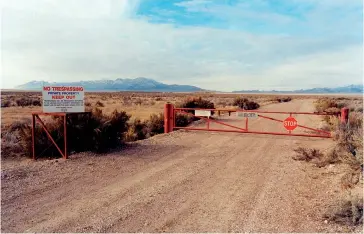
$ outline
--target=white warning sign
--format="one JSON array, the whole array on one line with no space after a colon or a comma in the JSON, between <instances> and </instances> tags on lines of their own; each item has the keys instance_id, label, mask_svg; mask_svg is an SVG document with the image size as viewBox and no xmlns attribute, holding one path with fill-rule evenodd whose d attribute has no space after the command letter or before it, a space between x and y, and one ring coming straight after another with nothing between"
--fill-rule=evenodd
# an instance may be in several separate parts
<instances>
[{"instance_id":1,"label":"white warning sign","mask_svg":"<svg viewBox=\"0 0 364 234\"><path fill-rule=\"evenodd\" d=\"M236 112L236 116L238 117L247 118L258 118L258 113L252 112Z\"/></svg>"},{"instance_id":2,"label":"white warning sign","mask_svg":"<svg viewBox=\"0 0 364 234\"><path fill-rule=\"evenodd\" d=\"M211 111L207 110L195 110L195 116L201 116L210 117L211 115Z\"/></svg>"},{"instance_id":3,"label":"white warning sign","mask_svg":"<svg viewBox=\"0 0 364 234\"><path fill-rule=\"evenodd\" d=\"M81 86L44 86L42 91L43 103L43 112L47 113L62 112L68 113L73 112L85 112L84 103L84 88Z\"/></svg>"}]
</instances>

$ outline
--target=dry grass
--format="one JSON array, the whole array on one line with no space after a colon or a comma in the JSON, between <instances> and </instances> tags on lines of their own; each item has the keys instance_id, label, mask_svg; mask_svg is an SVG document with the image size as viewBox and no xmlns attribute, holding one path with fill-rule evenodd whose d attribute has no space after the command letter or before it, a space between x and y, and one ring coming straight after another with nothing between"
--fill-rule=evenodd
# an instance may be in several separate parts
<instances>
[{"instance_id":1,"label":"dry grass","mask_svg":"<svg viewBox=\"0 0 364 234\"><path fill-rule=\"evenodd\" d=\"M333 222L350 227L361 225L363 224L363 199L361 198L356 198L354 199L349 199L342 201L337 201L337 203L328 208L328 209L324 217L326 219Z\"/></svg>"},{"instance_id":2,"label":"dry grass","mask_svg":"<svg viewBox=\"0 0 364 234\"><path fill-rule=\"evenodd\" d=\"M259 94L248 94L244 95L238 94L210 93L206 92L194 93L172 93L150 92L107 92L103 93L99 92L89 92L85 94L85 107L99 107L106 114L111 114L113 110L124 111L131 115L131 119L148 120L151 114L158 114L162 112L166 101L176 105L180 105L186 97L200 97L213 103L216 108L221 108L232 107L235 97L243 97L258 103L262 106L272 103L277 102L277 98L285 98L281 95ZM16 100L21 100L22 98L26 98L30 100L40 100L41 96L41 92L2 92L1 100L2 102L2 130L14 122L19 121L25 118L30 119L32 112L39 112L43 109L39 106L25 106L21 107L17 106ZM294 97L296 99L307 98L307 95Z\"/></svg>"},{"instance_id":3,"label":"dry grass","mask_svg":"<svg viewBox=\"0 0 364 234\"><path fill-rule=\"evenodd\" d=\"M341 124L338 117L330 117L324 118L327 130L334 131L334 139L336 143L335 147L324 154L314 149L306 149L300 148L296 150L297 155L293 158L297 160L312 161L317 167L324 167L329 164L340 163L345 164L346 168L341 179L340 184L341 189L347 192L349 196L346 201L340 201L329 209L325 215L326 220L347 226L349 228L355 226L361 226L363 223L363 197L353 197L352 192L359 188L362 192L363 178L363 116L362 111L363 99L333 98L322 98L316 101L316 111L320 112L335 113L339 113L342 107L350 108L348 124Z\"/></svg>"},{"instance_id":4,"label":"dry grass","mask_svg":"<svg viewBox=\"0 0 364 234\"><path fill-rule=\"evenodd\" d=\"M320 97L315 103L315 107L317 112L323 112L334 113L338 111L343 107L345 107L349 108L350 112L363 112L363 98L361 97L350 97L352 98L344 97L338 97L334 98L324 97Z\"/></svg>"},{"instance_id":5,"label":"dry grass","mask_svg":"<svg viewBox=\"0 0 364 234\"><path fill-rule=\"evenodd\" d=\"M302 147L298 147L300 148L295 149L296 155L292 158L295 160L301 161L305 161L308 162L313 160L314 159L319 159L323 158L324 154L317 149L307 149Z\"/></svg>"}]
</instances>

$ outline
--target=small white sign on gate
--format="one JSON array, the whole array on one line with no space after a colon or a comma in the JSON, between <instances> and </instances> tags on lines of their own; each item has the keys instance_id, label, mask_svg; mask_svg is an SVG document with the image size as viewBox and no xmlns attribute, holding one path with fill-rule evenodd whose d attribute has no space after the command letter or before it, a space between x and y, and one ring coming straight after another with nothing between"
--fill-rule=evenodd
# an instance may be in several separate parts
<instances>
[{"instance_id":1,"label":"small white sign on gate","mask_svg":"<svg viewBox=\"0 0 364 234\"><path fill-rule=\"evenodd\" d=\"M84 88L81 86L44 86L42 91L43 105L43 112L49 113L60 112L68 113L73 112L85 112L84 101Z\"/></svg>"},{"instance_id":2,"label":"small white sign on gate","mask_svg":"<svg viewBox=\"0 0 364 234\"><path fill-rule=\"evenodd\" d=\"M201 116L210 117L211 115L211 111L207 110L195 110L195 116Z\"/></svg>"},{"instance_id":3,"label":"small white sign on gate","mask_svg":"<svg viewBox=\"0 0 364 234\"><path fill-rule=\"evenodd\" d=\"M252 112L236 112L236 116L238 117L249 118L258 118L258 113Z\"/></svg>"}]
</instances>

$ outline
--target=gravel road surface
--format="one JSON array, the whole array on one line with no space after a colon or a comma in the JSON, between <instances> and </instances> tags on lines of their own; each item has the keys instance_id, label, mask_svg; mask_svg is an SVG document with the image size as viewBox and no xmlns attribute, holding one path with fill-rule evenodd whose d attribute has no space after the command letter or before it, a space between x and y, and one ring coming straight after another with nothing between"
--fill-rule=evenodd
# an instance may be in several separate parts
<instances>
[{"instance_id":1,"label":"gravel road surface","mask_svg":"<svg viewBox=\"0 0 364 234\"><path fill-rule=\"evenodd\" d=\"M320 232L338 231L337 226L323 221L322 214L329 203L336 200L339 193L337 181L340 177L339 173L331 173L328 169L316 168L309 164L292 160L293 149L300 146L315 147L324 150L334 145L332 139L231 133L187 132L183 130L137 142L122 151L100 156L85 154L74 155L68 160L26 161L16 164L2 163L2 198L1 203L2 221L1 228L2 232ZM266 106L264 110L291 111L313 111L312 100L295 100L291 102ZM258 118L249 123L251 129L284 132L282 123ZM316 127L320 124L320 118L309 116L297 116L298 123ZM245 127L245 122L232 116L223 116L224 121ZM289 116L267 115L281 119Z\"/></svg>"}]
</instances>

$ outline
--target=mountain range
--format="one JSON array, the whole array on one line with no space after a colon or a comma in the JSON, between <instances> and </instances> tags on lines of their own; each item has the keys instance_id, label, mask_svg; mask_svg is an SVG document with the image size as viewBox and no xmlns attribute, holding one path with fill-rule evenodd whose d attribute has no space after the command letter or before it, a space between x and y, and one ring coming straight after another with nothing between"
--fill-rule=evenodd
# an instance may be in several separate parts
<instances>
[{"instance_id":1,"label":"mountain range","mask_svg":"<svg viewBox=\"0 0 364 234\"><path fill-rule=\"evenodd\" d=\"M16 89L29 90L41 90L43 85L50 86L57 86L55 85L64 86L83 86L85 90L90 91L137 91L160 92L189 92L202 91L202 89L195 86L185 85L180 85L174 84L170 85L155 81L155 80L142 77L132 79L125 79L119 78L115 80L97 80L91 81L69 82L54 82L32 81L16 87Z\"/></svg>"},{"instance_id":2,"label":"mountain range","mask_svg":"<svg viewBox=\"0 0 364 234\"><path fill-rule=\"evenodd\" d=\"M187 85L180 85L174 84L170 85L159 82L148 78L140 77L133 79L125 79L119 78L115 80L98 80L90 81L68 82L54 82L32 81L16 87L16 89L25 90L41 90L43 85L52 86L83 86L86 91L135 91L158 92L186 92L209 91L195 86ZM325 93L363 93L363 85L350 85L348 86L332 88L320 88L304 89L289 91L281 91L273 90L269 91L253 90L248 90L234 91L231 93L310 93L314 94Z\"/></svg>"},{"instance_id":3,"label":"mountain range","mask_svg":"<svg viewBox=\"0 0 364 234\"><path fill-rule=\"evenodd\" d=\"M330 93L363 93L363 85L349 85L347 86L331 88L318 88L306 89L302 89L290 91L279 91L275 90L267 91L253 90L249 90L233 91L233 93L298 93L296 94L303 93L315 94Z\"/></svg>"}]
</instances>

